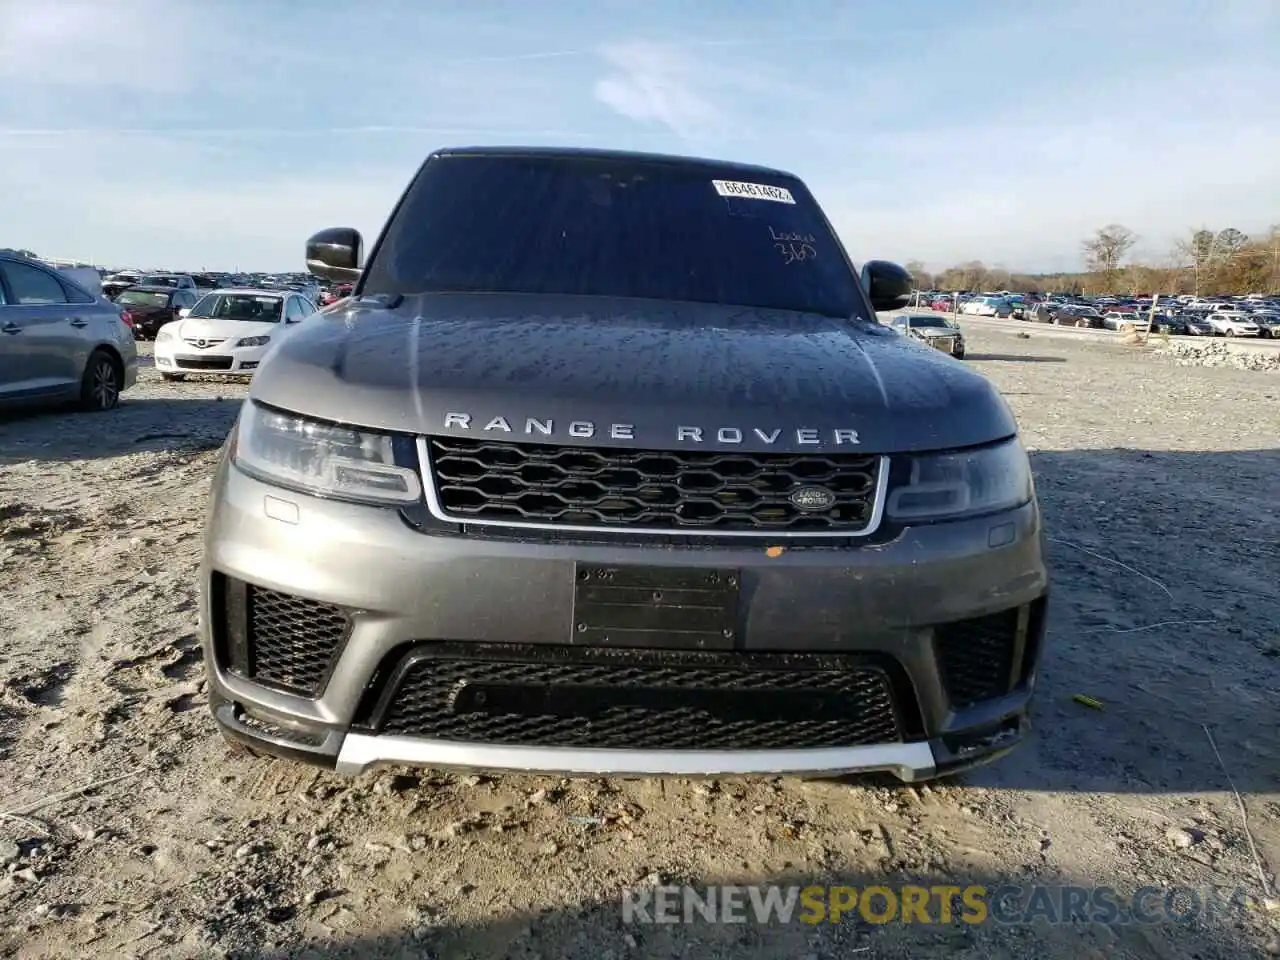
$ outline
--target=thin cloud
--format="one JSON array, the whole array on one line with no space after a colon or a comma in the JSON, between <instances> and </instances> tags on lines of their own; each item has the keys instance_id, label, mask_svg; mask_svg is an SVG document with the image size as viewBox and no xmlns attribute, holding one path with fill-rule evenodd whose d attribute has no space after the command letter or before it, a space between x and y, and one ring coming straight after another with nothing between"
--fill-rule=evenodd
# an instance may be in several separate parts
<instances>
[{"instance_id":1,"label":"thin cloud","mask_svg":"<svg viewBox=\"0 0 1280 960\"><path fill-rule=\"evenodd\" d=\"M477 56L453 58L446 58L433 61L435 65L450 65L512 63L586 56L593 51L582 49L576 50L563 50L496 55Z\"/></svg>"},{"instance_id":2,"label":"thin cloud","mask_svg":"<svg viewBox=\"0 0 1280 960\"><path fill-rule=\"evenodd\" d=\"M583 48L450 58L433 60L433 64L443 66L473 64L513 63L531 61L597 56L602 54L602 48ZM705 48L732 48L766 44L773 46L783 44L829 42L835 39L829 34L796 34L761 38L734 38L682 40L677 46L688 49ZM611 49L607 45L604 50Z\"/></svg>"},{"instance_id":3,"label":"thin cloud","mask_svg":"<svg viewBox=\"0 0 1280 960\"><path fill-rule=\"evenodd\" d=\"M684 54L675 47L643 42L607 45L599 51L600 55L616 71L595 83L594 95L597 100L624 117L644 123L664 126L684 140L712 134L725 124L725 114L697 90L693 68Z\"/></svg>"},{"instance_id":4,"label":"thin cloud","mask_svg":"<svg viewBox=\"0 0 1280 960\"><path fill-rule=\"evenodd\" d=\"M669 131L683 140L732 139L736 141L757 140L756 125L769 123L774 115L786 118L810 110L825 114L843 105L793 67L783 68L771 59L712 55L708 51L743 49L768 44L771 50L788 43L813 42L818 38L792 34L768 38L718 38L676 43L660 43L640 40L604 45L595 52L613 70L593 84L594 99L617 113L653 131ZM749 113L734 107L750 102ZM819 39L830 43L834 38L826 35Z\"/></svg>"},{"instance_id":5,"label":"thin cloud","mask_svg":"<svg viewBox=\"0 0 1280 960\"><path fill-rule=\"evenodd\" d=\"M114 0L110 4L92 0L46 0L42 3L0 3L0 76L12 83L79 92L82 97L94 97L111 90L175 92L185 89L192 77L188 68L189 38L201 36L209 26L201 9L176 0ZM112 41L128 36L127 47Z\"/></svg>"}]
</instances>

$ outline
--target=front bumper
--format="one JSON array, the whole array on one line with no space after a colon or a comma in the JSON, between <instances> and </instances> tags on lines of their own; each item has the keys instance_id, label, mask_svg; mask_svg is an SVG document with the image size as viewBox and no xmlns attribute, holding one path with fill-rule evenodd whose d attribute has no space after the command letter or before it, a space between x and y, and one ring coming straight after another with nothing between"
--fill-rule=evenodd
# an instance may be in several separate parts
<instances>
[{"instance_id":1,"label":"front bumper","mask_svg":"<svg viewBox=\"0 0 1280 960\"><path fill-rule=\"evenodd\" d=\"M1022 738L1042 640L1047 583L1038 511L1034 504L993 517L906 529L874 544L791 548L779 556L745 543L684 547L440 535L414 529L397 511L322 500L263 484L230 467L224 458L215 481L201 576L200 622L214 714L225 735L262 751L321 764L352 775L383 765L627 776L817 775L886 770L909 782L951 772L1001 756ZM480 655L588 676L611 666L576 659L605 652L626 676L666 677L676 694L684 670L736 670L753 657L775 670L822 669L820 699L838 701L838 682L863 669L893 699L893 727L868 718L866 730L891 730L873 743L844 737L831 746L797 737L798 730L822 727L806 718L766 734L741 721L717 728L739 733L706 742L678 724L669 728L674 750L615 722L596 744L572 723L542 743L522 735L519 722L463 727L493 733L465 738L388 722L383 707L408 693L394 679L405 662L443 648L454 658ZM735 570L742 581L732 647L717 651L608 650L574 643L575 580L580 564ZM979 678L985 658L1005 656L971 630L973 623L1010 623L1008 658L1000 660L994 687ZM543 713L553 713L584 688L548 685L535 696ZM327 611L342 611L342 637L321 650L314 642ZM511 698L524 673L494 680L493 695ZM268 635L289 648L256 655L248 648ZM807 710L777 690L761 691L761 699L778 693L786 710Z\"/></svg>"},{"instance_id":2,"label":"front bumper","mask_svg":"<svg viewBox=\"0 0 1280 960\"><path fill-rule=\"evenodd\" d=\"M269 346L256 347L228 348L221 345L204 350L181 343L162 348L158 345L155 351L155 364L158 370L169 373L198 374L212 374L236 376L252 376L264 358Z\"/></svg>"},{"instance_id":3,"label":"front bumper","mask_svg":"<svg viewBox=\"0 0 1280 960\"><path fill-rule=\"evenodd\" d=\"M923 343L951 356L963 356L965 352L965 344L963 338L958 336L950 337L923 337L917 338Z\"/></svg>"}]
</instances>

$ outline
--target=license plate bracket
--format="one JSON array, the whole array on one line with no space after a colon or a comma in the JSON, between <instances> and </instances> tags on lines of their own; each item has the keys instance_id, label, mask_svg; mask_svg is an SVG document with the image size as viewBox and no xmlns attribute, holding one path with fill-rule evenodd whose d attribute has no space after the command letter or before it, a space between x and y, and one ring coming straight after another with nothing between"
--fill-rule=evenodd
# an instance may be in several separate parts
<instances>
[{"instance_id":1,"label":"license plate bracket","mask_svg":"<svg viewBox=\"0 0 1280 960\"><path fill-rule=\"evenodd\" d=\"M575 567L575 591L570 643L582 646L721 651L736 648L738 619L741 576L738 570L595 564L578 562Z\"/></svg>"}]
</instances>

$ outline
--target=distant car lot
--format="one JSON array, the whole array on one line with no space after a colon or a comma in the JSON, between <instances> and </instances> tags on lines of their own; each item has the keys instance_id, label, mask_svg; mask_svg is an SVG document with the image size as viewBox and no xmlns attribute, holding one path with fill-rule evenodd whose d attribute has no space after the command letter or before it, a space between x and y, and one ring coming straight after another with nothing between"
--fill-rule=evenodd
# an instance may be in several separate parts
<instances>
[{"instance_id":1,"label":"distant car lot","mask_svg":"<svg viewBox=\"0 0 1280 960\"><path fill-rule=\"evenodd\" d=\"M1008 319L1060 326L1115 330L1136 327L1173 335L1216 336L1269 339L1280 335L1280 296L1253 295L1211 298L1192 297L1187 295L1154 297L1100 297L1086 299L1078 296L1001 293L946 293L922 291L918 293L915 305L960 316Z\"/></svg>"},{"instance_id":2,"label":"distant car lot","mask_svg":"<svg viewBox=\"0 0 1280 960\"><path fill-rule=\"evenodd\" d=\"M1081 342L1118 342L1123 339L1124 331L1084 327L1032 324L972 315L962 315L957 319L962 329L970 327L1026 333L1038 337L1065 337ZM1223 342L1227 343L1234 349L1242 349L1280 353L1280 338L1224 338ZM1203 339L1203 337L1170 334L1171 339L1194 341ZM917 313L918 308L894 313ZM895 314L881 314L882 322ZM1161 336L1153 332L1152 337Z\"/></svg>"}]
</instances>

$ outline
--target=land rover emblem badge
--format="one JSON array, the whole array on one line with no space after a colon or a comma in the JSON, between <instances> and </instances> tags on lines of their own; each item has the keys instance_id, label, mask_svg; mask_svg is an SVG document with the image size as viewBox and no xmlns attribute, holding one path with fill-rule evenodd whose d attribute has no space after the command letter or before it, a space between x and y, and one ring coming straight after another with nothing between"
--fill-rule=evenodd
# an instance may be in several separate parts
<instances>
[{"instance_id":1,"label":"land rover emblem badge","mask_svg":"<svg viewBox=\"0 0 1280 960\"><path fill-rule=\"evenodd\" d=\"M803 512L810 513L828 510L836 504L836 496L830 491L824 488L815 486L801 486L793 491L788 498L791 504L797 509Z\"/></svg>"}]
</instances>

